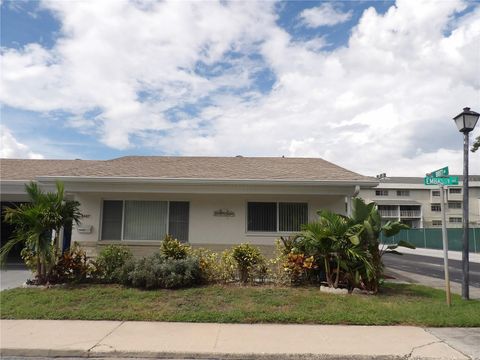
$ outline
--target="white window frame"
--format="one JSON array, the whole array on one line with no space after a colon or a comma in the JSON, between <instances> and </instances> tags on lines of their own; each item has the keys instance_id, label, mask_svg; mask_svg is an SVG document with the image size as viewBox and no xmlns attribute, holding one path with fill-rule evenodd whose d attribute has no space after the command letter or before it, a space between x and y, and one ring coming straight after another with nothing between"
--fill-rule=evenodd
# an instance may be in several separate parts
<instances>
[{"instance_id":1,"label":"white window frame","mask_svg":"<svg viewBox=\"0 0 480 360\"><path fill-rule=\"evenodd\" d=\"M458 201L449 201L448 204L448 209L455 210L463 209L462 208L462 202ZM456 206L453 206L451 205L455 205ZM460 205L461 206L458 206L456 205Z\"/></svg>"},{"instance_id":2,"label":"white window frame","mask_svg":"<svg viewBox=\"0 0 480 360\"><path fill-rule=\"evenodd\" d=\"M188 202L190 207L190 201L186 200L157 200L147 199L149 200L141 199L102 199L101 202L100 221L99 228L98 241L111 241L134 242L157 242L163 239L144 240L124 240L125 215L125 205L126 201L144 201L163 202L167 202L166 234L169 234L170 216L170 202ZM105 201L122 201L122 211L121 234L121 238L118 240L106 240L102 239L103 217L103 210ZM188 233L190 233L190 219L188 225ZM189 241L185 242L188 243Z\"/></svg>"},{"instance_id":3,"label":"white window frame","mask_svg":"<svg viewBox=\"0 0 480 360\"><path fill-rule=\"evenodd\" d=\"M380 197L389 196L389 190L385 189L376 189L375 192L375 196Z\"/></svg>"},{"instance_id":4,"label":"white window frame","mask_svg":"<svg viewBox=\"0 0 480 360\"><path fill-rule=\"evenodd\" d=\"M432 203L430 207L430 211L433 212L441 212L441 210L442 204L438 203ZM435 206L438 206L439 208L439 210L433 210L434 205Z\"/></svg>"},{"instance_id":5,"label":"white window frame","mask_svg":"<svg viewBox=\"0 0 480 360\"><path fill-rule=\"evenodd\" d=\"M449 188L449 194L462 194L462 188L460 187L453 187ZM454 190L456 191L451 191Z\"/></svg>"},{"instance_id":6,"label":"white window frame","mask_svg":"<svg viewBox=\"0 0 480 360\"><path fill-rule=\"evenodd\" d=\"M442 220L439 220L436 219L432 220L432 226L442 226Z\"/></svg>"},{"instance_id":7,"label":"white window frame","mask_svg":"<svg viewBox=\"0 0 480 360\"><path fill-rule=\"evenodd\" d=\"M410 190L400 189L395 191L397 192L396 193L397 197L409 197L410 195Z\"/></svg>"},{"instance_id":8,"label":"white window frame","mask_svg":"<svg viewBox=\"0 0 480 360\"><path fill-rule=\"evenodd\" d=\"M448 223L452 223L459 224L463 222L463 219L460 217L449 217L448 221L450 222ZM452 219L455 219L455 221L452 221ZM460 221L457 221L458 220Z\"/></svg>"},{"instance_id":9,"label":"white window frame","mask_svg":"<svg viewBox=\"0 0 480 360\"><path fill-rule=\"evenodd\" d=\"M299 231L279 231L280 226L279 221L279 203L294 203L299 204L299 203L307 205L307 223L309 220L309 213L310 207L309 202L301 201L278 201L248 200L245 204L245 233L249 235L256 234L260 235L279 234L295 234ZM276 203L276 231L252 231L248 230L248 203Z\"/></svg>"}]
</instances>

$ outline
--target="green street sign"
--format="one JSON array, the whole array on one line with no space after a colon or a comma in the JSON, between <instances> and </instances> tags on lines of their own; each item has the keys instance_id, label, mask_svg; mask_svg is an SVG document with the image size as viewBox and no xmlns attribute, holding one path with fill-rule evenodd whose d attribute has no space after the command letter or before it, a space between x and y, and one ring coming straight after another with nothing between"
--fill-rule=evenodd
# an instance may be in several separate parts
<instances>
[{"instance_id":1,"label":"green street sign","mask_svg":"<svg viewBox=\"0 0 480 360\"><path fill-rule=\"evenodd\" d=\"M448 166L443 168L430 172L432 173L427 174L428 177L433 177L435 178L448 176L449 175L449 171Z\"/></svg>"},{"instance_id":2,"label":"green street sign","mask_svg":"<svg viewBox=\"0 0 480 360\"><path fill-rule=\"evenodd\" d=\"M440 184L447 185L458 185L459 180L459 176L439 177L434 177L428 176L424 178L424 184L427 185L436 185Z\"/></svg>"}]
</instances>

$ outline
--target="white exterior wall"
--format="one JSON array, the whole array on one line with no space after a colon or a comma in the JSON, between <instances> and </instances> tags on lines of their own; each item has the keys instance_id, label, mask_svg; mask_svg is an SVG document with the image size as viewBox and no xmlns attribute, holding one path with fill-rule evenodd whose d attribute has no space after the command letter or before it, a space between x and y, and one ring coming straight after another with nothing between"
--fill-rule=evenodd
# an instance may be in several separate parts
<instances>
[{"instance_id":1,"label":"white exterior wall","mask_svg":"<svg viewBox=\"0 0 480 360\"><path fill-rule=\"evenodd\" d=\"M103 200L151 200L174 201L190 201L189 228L189 243L193 245L230 245L245 242L253 244L272 246L278 237L290 233L253 233L247 232L246 216L247 208L247 202L252 201L281 202L308 202L309 221L317 219L316 210L325 209L340 213L345 214L345 195L295 195L251 194L189 194L135 193L77 193L74 198L81 203L81 212L88 216L81 222L83 226L92 225L92 232L88 234L82 234L74 227L72 234L72 241L80 242L83 246L91 246L100 245L113 242L101 240L101 212ZM122 241L121 244L136 245L158 245L161 239L157 241ZM232 217L214 216L214 210L229 209L236 214Z\"/></svg>"}]
</instances>

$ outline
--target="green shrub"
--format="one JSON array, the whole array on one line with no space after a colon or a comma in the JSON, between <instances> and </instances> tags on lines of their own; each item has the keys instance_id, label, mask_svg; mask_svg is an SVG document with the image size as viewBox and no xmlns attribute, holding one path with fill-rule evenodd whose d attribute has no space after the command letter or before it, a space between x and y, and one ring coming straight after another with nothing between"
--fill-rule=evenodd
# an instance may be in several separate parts
<instances>
[{"instance_id":1,"label":"green shrub","mask_svg":"<svg viewBox=\"0 0 480 360\"><path fill-rule=\"evenodd\" d=\"M190 246L183 244L179 241L171 236L167 234L161 244L160 249L160 253L166 257L172 259L185 259L189 256Z\"/></svg>"},{"instance_id":2,"label":"green shrub","mask_svg":"<svg viewBox=\"0 0 480 360\"><path fill-rule=\"evenodd\" d=\"M222 279L220 263L219 254L208 249L203 248L199 248L193 249L192 247L189 251L189 256L193 257L198 259L201 273L201 279L202 283L213 283L217 282Z\"/></svg>"},{"instance_id":3,"label":"green shrub","mask_svg":"<svg viewBox=\"0 0 480 360\"><path fill-rule=\"evenodd\" d=\"M104 281L109 282L115 282L118 277L118 272L124 265L127 262L133 258L133 254L128 248L124 246L114 245L108 245L101 250L96 259L95 264L98 269L99 275Z\"/></svg>"},{"instance_id":4,"label":"green shrub","mask_svg":"<svg viewBox=\"0 0 480 360\"><path fill-rule=\"evenodd\" d=\"M125 269L121 271L121 276L124 284L146 289L169 288L178 288L192 286L201 283L201 272L198 258L193 257L182 259L176 259L168 258L160 254L155 255L141 259L134 263L133 269L131 268L132 264L128 263L125 265L131 269Z\"/></svg>"},{"instance_id":5,"label":"green shrub","mask_svg":"<svg viewBox=\"0 0 480 360\"><path fill-rule=\"evenodd\" d=\"M254 281L254 274L257 266L261 265L263 266L266 262L264 257L258 248L249 244L241 244L232 248L232 256L236 263L240 280L244 285L249 281Z\"/></svg>"}]
</instances>

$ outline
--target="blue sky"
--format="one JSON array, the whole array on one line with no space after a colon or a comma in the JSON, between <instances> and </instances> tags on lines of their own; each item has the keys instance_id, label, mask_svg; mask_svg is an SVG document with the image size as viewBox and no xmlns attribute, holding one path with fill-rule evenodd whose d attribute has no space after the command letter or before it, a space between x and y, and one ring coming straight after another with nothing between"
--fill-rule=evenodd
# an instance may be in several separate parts
<instances>
[{"instance_id":1,"label":"blue sky","mask_svg":"<svg viewBox=\"0 0 480 360\"><path fill-rule=\"evenodd\" d=\"M478 54L470 49L478 41L479 5L473 2L452 1L438 5L434 2L382 1L201 2L163 3L153 1L111 2L18 1L1 2L2 92L2 156L60 158L105 159L126 155L181 155L320 156L361 173L390 172L400 174L419 172L448 160L451 167L460 169L459 136L446 120L467 105L479 105ZM360 160L344 155L346 150L361 156ZM392 141L399 144L395 150L390 149ZM411 162L418 163L418 169L412 170ZM448 92L450 101L440 101Z\"/></svg>"}]
</instances>

